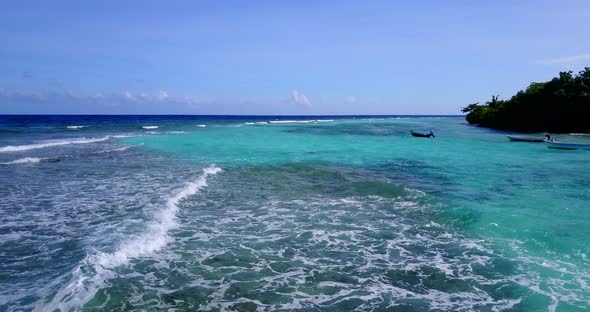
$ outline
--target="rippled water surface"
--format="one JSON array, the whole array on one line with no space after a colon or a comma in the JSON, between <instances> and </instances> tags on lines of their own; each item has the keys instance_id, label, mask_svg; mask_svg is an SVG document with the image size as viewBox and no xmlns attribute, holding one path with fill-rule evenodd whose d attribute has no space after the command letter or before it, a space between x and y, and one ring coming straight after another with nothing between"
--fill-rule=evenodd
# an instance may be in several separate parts
<instances>
[{"instance_id":1,"label":"rippled water surface","mask_svg":"<svg viewBox=\"0 0 590 312\"><path fill-rule=\"evenodd\" d=\"M558 151L540 144L508 142L504 133L468 126L461 117L293 117L87 116L0 116L0 310L15 311L141 310L336 311L586 311L590 309L590 151ZM411 138L411 130L434 130L436 139ZM583 137L561 135L561 140L584 141Z\"/></svg>"}]
</instances>

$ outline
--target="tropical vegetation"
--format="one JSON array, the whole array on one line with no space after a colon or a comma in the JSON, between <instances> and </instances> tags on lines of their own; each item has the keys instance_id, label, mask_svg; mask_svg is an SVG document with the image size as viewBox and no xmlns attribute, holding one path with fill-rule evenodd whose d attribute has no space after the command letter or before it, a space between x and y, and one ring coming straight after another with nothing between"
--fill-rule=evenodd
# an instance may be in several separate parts
<instances>
[{"instance_id":1,"label":"tropical vegetation","mask_svg":"<svg viewBox=\"0 0 590 312\"><path fill-rule=\"evenodd\" d=\"M462 108L462 113L467 113L466 120L471 124L497 129L524 131L575 132L590 132L590 66L576 74L570 71L560 72L558 76L546 82L534 82L507 100L500 100L498 96L492 96L491 100L482 105L475 103Z\"/></svg>"}]
</instances>

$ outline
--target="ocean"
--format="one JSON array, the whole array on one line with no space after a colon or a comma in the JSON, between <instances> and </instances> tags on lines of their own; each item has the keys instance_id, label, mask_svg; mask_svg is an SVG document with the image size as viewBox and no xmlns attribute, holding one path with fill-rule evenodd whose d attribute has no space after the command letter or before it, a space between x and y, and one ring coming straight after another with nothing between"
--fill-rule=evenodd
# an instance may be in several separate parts
<instances>
[{"instance_id":1,"label":"ocean","mask_svg":"<svg viewBox=\"0 0 590 312\"><path fill-rule=\"evenodd\" d=\"M0 116L0 311L157 311L161 310L252 311L590 311L590 151L549 150L544 144L508 142L506 133L467 125L460 116ZM435 139L411 137L410 130L435 131ZM562 135L563 140L590 141L586 138Z\"/></svg>"}]
</instances>

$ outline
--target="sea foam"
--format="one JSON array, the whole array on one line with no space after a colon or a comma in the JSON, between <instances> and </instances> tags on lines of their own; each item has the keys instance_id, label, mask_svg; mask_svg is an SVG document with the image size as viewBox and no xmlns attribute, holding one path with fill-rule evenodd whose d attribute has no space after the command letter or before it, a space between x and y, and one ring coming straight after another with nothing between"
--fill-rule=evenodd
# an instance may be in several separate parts
<instances>
[{"instance_id":1,"label":"sea foam","mask_svg":"<svg viewBox=\"0 0 590 312\"><path fill-rule=\"evenodd\" d=\"M276 120L257 122L246 122L243 124L248 125L256 125L275 124L301 124L320 123L329 122L333 122L336 120L330 119L323 119L319 120Z\"/></svg>"},{"instance_id":2,"label":"sea foam","mask_svg":"<svg viewBox=\"0 0 590 312\"><path fill-rule=\"evenodd\" d=\"M34 311L53 311L57 309L63 311L77 310L94 297L97 292L105 285L108 280L114 278L117 274L112 270L117 267L129 264L131 259L148 256L159 251L170 242L169 231L179 226L177 215L180 202L197 193L203 188L207 186L207 176L219 173L223 169L213 166L203 169L203 174L195 181L188 183L181 189L167 199L162 209L156 213L154 219L142 234L132 239L125 241L112 253L100 253L88 256L70 273L71 279L56 293L51 302L44 304L41 300L39 306L35 307ZM87 276L88 272L94 271L93 276Z\"/></svg>"},{"instance_id":3,"label":"sea foam","mask_svg":"<svg viewBox=\"0 0 590 312\"><path fill-rule=\"evenodd\" d=\"M275 121L269 121L269 123L274 124L284 124L301 123L312 123L316 121L314 120L277 120Z\"/></svg>"},{"instance_id":4,"label":"sea foam","mask_svg":"<svg viewBox=\"0 0 590 312\"><path fill-rule=\"evenodd\" d=\"M142 126L141 128L148 130L153 129L157 129L160 127L156 126Z\"/></svg>"},{"instance_id":5,"label":"sea foam","mask_svg":"<svg viewBox=\"0 0 590 312\"><path fill-rule=\"evenodd\" d=\"M132 145L115 148L110 149L106 149L98 152L96 154L110 153L113 152L120 152L129 150L131 148L143 145L144 144L141 144L137 145Z\"/></svg>"},{"instance_id":6,"label":"sea foam","mask_svg":"<svg viewBox=\"0 0 590 312\"><path fill-rule=\"evenodd\" d=\"M24 164L37 163L38 163L43 159L39 158L30 157L27 157L23 158L17 159L13 161L5 162L0 163L2 165Z\"/></svg>"},{"instance_id":7,"label":"sea foam","mask_svg":"<svg viewBox=\"0 0 590 312\"><path fill-rule=\"evenodd\" d=\"M127 138L140 136L142 135L136 134L121 134L119 135L111 135L112 138Z\"/></svg>"},{"instance_id":8,"label":"sea foam","mask_svg":"<svg viewBox=\"0 0 590 312\"><path fill-rule=\"evenodd\" d=\"M0 147L0 152L17 152L30 150L44 148L49 147L66 145L75 144L85 144L99 142L108 140L111 136L106 136L101 138L84 138L64 140L48 141L32 144L12 146L8 146Z\"/></svg>"},{"instance_id":9,"label":"sea foam","mask_svg":"<svg viewBox=\"0 0 590 312\"><path fill-rule=\"evenodd\" d=\"M330 119L319 119L317 120L281 120L269 121L269 123L274 124L300 124L319 123L329 122L333 122L336 120Z\"/></svg>"}]
</instances>

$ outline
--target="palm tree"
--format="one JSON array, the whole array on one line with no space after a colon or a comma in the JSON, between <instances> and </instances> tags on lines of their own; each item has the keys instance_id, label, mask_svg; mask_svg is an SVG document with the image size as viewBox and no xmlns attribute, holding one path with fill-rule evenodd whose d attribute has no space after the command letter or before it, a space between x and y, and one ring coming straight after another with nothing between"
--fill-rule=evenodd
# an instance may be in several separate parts
<instances>
[{"instance_id":1,"label":"palm tree","mask_svg":"<svg viewBox=\"0 0 590 312\"><path fill-rule=\"evenodd\" d=\"M464 113L468 113L476 109L479 105L480 107L479 102L478 102L467 105L467 106L462 108L461 111Z\"/></svg>"},{"instance_id":2,"label":"palm tree","mask_svg":"<svg viewBox=\"0 0 590 312\"><path fill-rule=\"evenodd\" d=\"M497 108L498 105L501 101L498 100L499 96L499 95L494 96L493 94L492 96L492 100L487 102L486 103L487 106L491 108Z\"/></svg>"}]
</instances>

